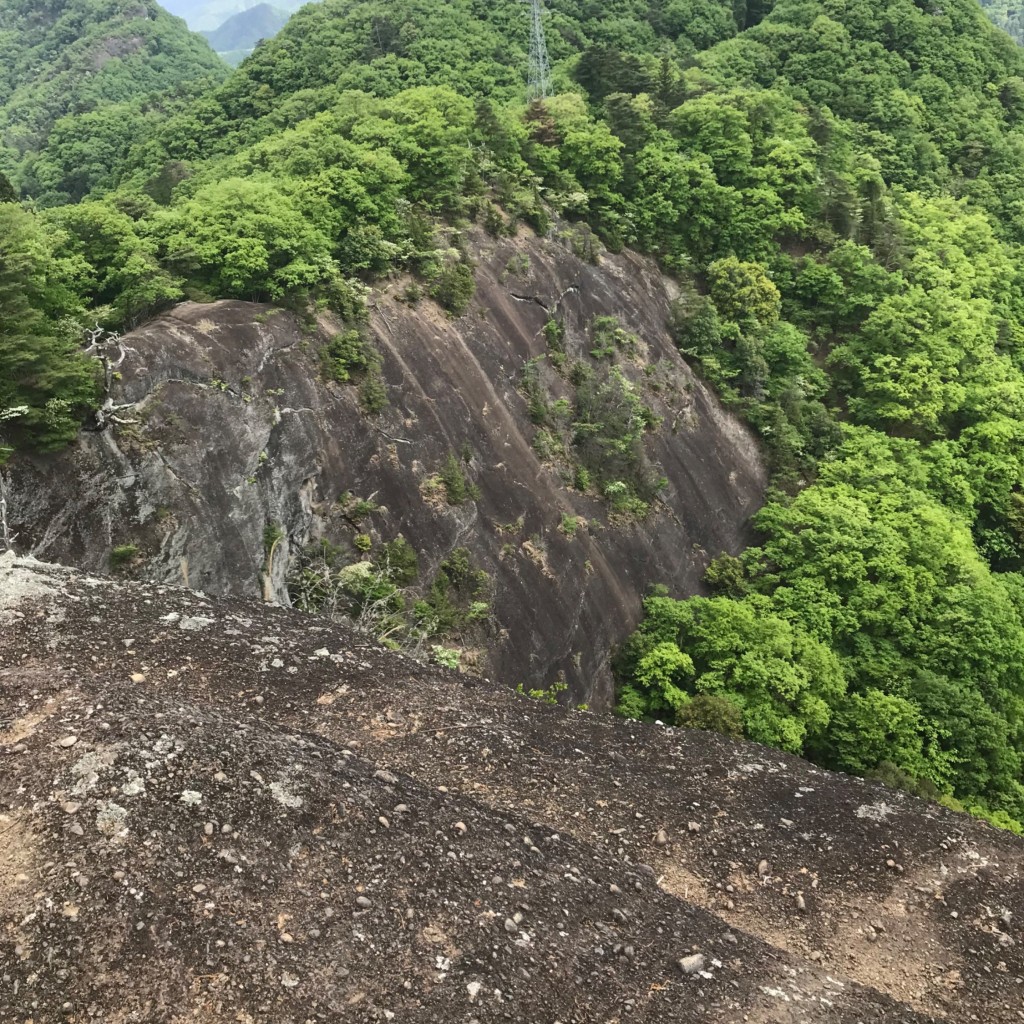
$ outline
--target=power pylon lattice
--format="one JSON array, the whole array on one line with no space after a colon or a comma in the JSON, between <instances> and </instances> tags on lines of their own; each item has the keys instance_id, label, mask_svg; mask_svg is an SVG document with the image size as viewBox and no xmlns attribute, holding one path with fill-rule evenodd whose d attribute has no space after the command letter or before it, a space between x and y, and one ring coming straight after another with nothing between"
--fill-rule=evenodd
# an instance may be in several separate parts
<instances>
[{"instance_id":1,"label":"power pylon lattice","mask_svg":"<svg viewBox=\"0 0 1024 1024\"><path fill-rule=\"evenodd\" d=\"M527 98L532 101L546 98L550 91L550 65L543 25L543 9L541 0L529 0L531 11L531 30L529 60L529 72Z\"/></svg>"}]
</instances>

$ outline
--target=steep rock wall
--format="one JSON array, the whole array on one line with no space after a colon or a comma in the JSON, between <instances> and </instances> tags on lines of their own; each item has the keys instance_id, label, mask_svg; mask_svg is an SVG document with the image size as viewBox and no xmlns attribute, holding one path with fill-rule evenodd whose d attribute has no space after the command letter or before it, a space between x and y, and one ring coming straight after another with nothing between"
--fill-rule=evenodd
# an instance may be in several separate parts
<instances>
[{"instance_id":1,"label":"steep rock wall","mask_svg":"<svg viewBox=\"0 0 1024 1024\"><path fill-rule=\"evenodd\" d=\"M664 582L677 592L696 592L709 557L744 546L750 516L762 499L766 479L754 440L687 368L665 331L671 288L652 263L629 252L586 263L557 241L530 236L496 242L481 235L473 240L478 289L469 313L451 320L429 299L411 306L398 300L405 282L396 282L370 295L372 330L381 355L390 405L377 417L362 413L356 388L322 380L320 351L335 326L324 319L313 332L274 308L238 302L181 305L126 337L130 349L113 397L134 407L123 416L136 422L82 434L77 444L60 455L23 462L11 474L12 506L22 545L41 557L106 570L114 546L136 546L134 573L219 594L287 601L285 577L289 557L314 538L352 539L336 502L344 492L371 499L381 509L359 527L379 542L402 534L420 555L421 579L428 580L451 550L462 545L491 577L491 633L479 638L481 669L531 686L545 685L564 672L574 698L602 706L612 697L609 651L637 621L643 593L651 583ZM565 324L567 354L586 357L596 316L614 316L639 342L618 364L663 421L647 442L649 456L669 481L649 517L630 523L609 520L607 502L566 486L564 467L542 464L531 445L536 432L520 389L524 363L548 352L543 326L554 317ZM452 507L422 488L452 452L468 458L464 472L479 489L479 499ZM270 523L285 529L269 568L263 533ZM566 384L549 366L541 371L553 399ZM560 528L564 516L579 517L583 525L570 537Z\"/></svg>"}]
</instances>

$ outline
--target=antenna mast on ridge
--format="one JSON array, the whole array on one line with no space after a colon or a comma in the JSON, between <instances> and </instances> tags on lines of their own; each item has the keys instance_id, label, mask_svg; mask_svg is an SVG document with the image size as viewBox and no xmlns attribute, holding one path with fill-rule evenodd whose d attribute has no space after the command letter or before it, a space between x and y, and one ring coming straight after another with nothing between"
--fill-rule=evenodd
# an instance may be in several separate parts
<instances>
[{"instance_id":1,"label":"antenna mast on ridge","mask_svg":"<svg viewBox=\"0 0 1024 1024\"><path fill-rule=\"evenodd\" d=\"M529 74L527 96L528 102L546 98L550 91L550 65L542 20L543 10L541 0L529 0L531 11L531 31L529 61Z\"/></svg>"}]
</instances>

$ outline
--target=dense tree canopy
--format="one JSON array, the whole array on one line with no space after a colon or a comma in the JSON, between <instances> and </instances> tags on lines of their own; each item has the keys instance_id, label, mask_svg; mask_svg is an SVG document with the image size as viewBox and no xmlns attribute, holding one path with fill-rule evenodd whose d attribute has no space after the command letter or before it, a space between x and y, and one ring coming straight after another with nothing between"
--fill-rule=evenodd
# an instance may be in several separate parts
<instances>
[{"instance_id":1,"label":"dense tree canopy","mask_svg":"<svg viewBox=\"0 0 1024 1024\"><path fill-rule=\"evenodd\" d=\"M1007 32L1019 43L1024 42L1024 8L1015 0L980 0L981 5L992 20L996 24Z\"/></svg>"},{"instance_id":2,"label":"dense tree canopy","mask_svg":"<svg viewBox=\"0 0 1024 1024\"><path fill-rule=\"evenodd\" d=\"M44 229L36 217L10 202L0 204L0 420L13 441L29 435L35 446L44 449L60 447L76 435L82 413L97 398L97 382L94 369L81 353L75 322L66 316L75 303L71 282L75 272L74 260L61 257L62 237ZM0 439L0 465L7 460L13 450Z\"/></svg>"}]
</instances>

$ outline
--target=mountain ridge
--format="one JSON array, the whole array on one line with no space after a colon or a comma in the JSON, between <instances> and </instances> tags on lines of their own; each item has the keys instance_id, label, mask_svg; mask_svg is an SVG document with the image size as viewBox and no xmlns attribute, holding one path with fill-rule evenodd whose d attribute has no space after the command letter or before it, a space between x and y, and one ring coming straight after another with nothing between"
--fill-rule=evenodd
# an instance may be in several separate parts
<instances>
[{"instance_id":1,"label":"mountain ridge","mask_svg":"<svg viewBox=\"0 0 1024 1024\"><path fill-rule=\"evenodd\" d=\"M272 38L288 21L290 13L267 3L260 3L255 6L231 16L215 29L201 32L214 50L231 64L237 64L248 55L260 40Z\"/></svg>"},{"instance_id":2,"label":"mountain ridge","mask_svg":"<svg viewBox=\"0 0 1024 1024\"><path fill-rule=\"evenodd\" d=\"M552 60L552 95L526 103L529 33L523 4L332 1L304 10L217 88L184 85L133 122L118 114L102 123L122 140L112 149L95 121L79 121L21 183L36 206L0 203L0 304L3 459L15 465L74 440L82 422L109 426L123 391L111 365L97 390L94 354L118 351L104 330L129 330L187 299L193 388L255 403L241 380L207 377L195 302L259 300L290 308L324 351L318 370L360 411L359 436L410 440L386 409L393 384L380 372L388 327L419 306L432 359L473 350L471 328L519 300L489 288L500 300L474 308L474 235L513 240L524 227L553 240L567 229L580 259L643 250L677 281L679 292L666 313L674 346L759 437L772 479L754 547L713 560L698 590L691 576L658 578L647 563L625 566L631 594L651 588L641 625L615 658L619 711L635 717L714 725L851 772L874 775L1015 830L1024 830L1024 309L1018 248L1024 243L1024 56L972 0L737 3L616 1L599 9L556 0L544 21ZM601 547L586 527L603 513L630 521L639 535L664 486L644 446L676 419L657 413L658 369L636 375L642 344L609 307L564 352L565 326L520 292L531 314L529 364L499 366L490 386L518 391L531 425L515 431L573 494L553 544ZM374 532L372 488L330 497L353 528L349 549L303 552L296 564L310 608L351 597L355 616L382 613L387 631L409 627L396 579L413 574L413 551ZM442 622L451 636L488 621L485 579L455 548L411 605L416 624ZM473 448L448 435L395 506L428 499L461 526L470 522L480 466ZM249 501L275 453L246 447L246 473L232 476L244 538L243 576L292 551L275 508ZM518 537L519 519L501 519L507 547L544 573L543 533ZM98 514L91 550L107 553L106 522L123 507L115 489L109 516ZM397 286L380 311L365 307L366 287ZM290 515L310 497L302 478L281 498ZM127 570L139 554L128 537L108 554ZM337 333L322 339L316 322L328 308ZM439 642L429 656L453 662L459 653ZM504 271L529 276L518 252ZM559 601L553 617L571 617L577 605ZM530 462L518 479L547 481ZM147 459L176 459L156 442Z\"/></svg>"},{"instance_id":3,"label":"mountain ridge","mask_svg":"<svg viewBox=\"0 0 1024 1024\"><path fill-rule=\"evenodd\" d=\"M146 97L204 79L215 81L224 78L225 66L203 40L152 0L128 4L112 0L69 0L43 8L26 0L4 0L0 52L0 171L9 174L21 188L34 191L47 181L47 169L33 166L55 133L68 145L79 141L78 161L84 160L80 136L92 134L104 142L102 157L108 172L120 154L125 152L145 120L139 105Z\"/></svg>"},{"instance_id":4,"label":"mountain ridge","mask_svg":"<svg viewBox=\"0 0 1024 1024\"><path fill-rule=\"evenodd\" d=\"M183 18L193 31L205 34L215 32L228 21L258 6L271 6L290 15L310 0L279 0L271 5L258 0L167 0L161 5L175 16Z\"/></svg>"}]
</instances>

